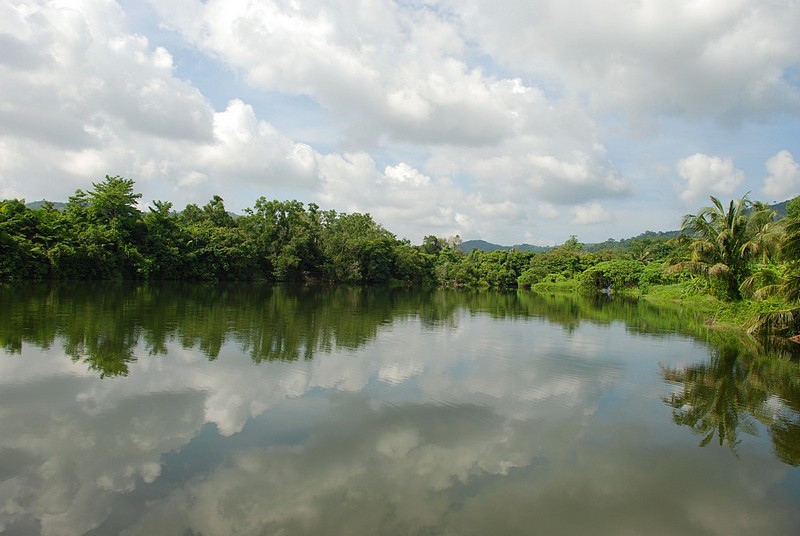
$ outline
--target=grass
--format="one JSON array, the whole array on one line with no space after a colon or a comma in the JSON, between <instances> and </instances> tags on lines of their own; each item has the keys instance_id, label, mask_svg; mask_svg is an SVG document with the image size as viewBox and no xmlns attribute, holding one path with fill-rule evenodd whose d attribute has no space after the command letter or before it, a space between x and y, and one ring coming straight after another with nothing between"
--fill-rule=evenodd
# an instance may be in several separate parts
<instances>
[{"instance_id":1,"label":"grass","mask_svg":"<svg viewBox=\"0 0 800 536\"><path fill-rule=\"evenodd\" d=\"M685 308L689 314L712 328L748 331L759 324L761 319L769 318L776 313L782 313L798 309L795 304L791 304L777 297L762 300L746 299L734 302L720 300L709 294L706 288L702 288L694 281L688 280L679 283L664 285L648 285L641 290L637 288L627 289L620 294L629 297L643 299L656 304L661 303L679 304ZM579 292L579 285L577 279L561 279L557 281L542 281L531 286L530 290L540 293L556 293L567 294ZM796 314L800 315L800 310Z\"/></svg>"},{"instance_id":2,"label":"grass","mask_svg":"<svg viewBox=\"0 0 800 536\"><path fill-rule=\"evenodd\" d=\"M535 292L543 293L544 292L567 293L571 293L577 291L578 287L578 282L574 279L563 279L555 282L549 281L543 281L531 285L530 289Z\"/></svg>"},{"instance_id":3,"label":"grass","mask_svg":"<svg viewBox=\"0 0 800 536\"><path fill-rule=\"evenodd\" d=\"M658 285L650 287L643 298L653 302L663 302L680 303L688 307L705 317L706 323L713 326L743 329L764 313L775 313L792 309L791 304L779 298L772 298L764 300L756 300L748 299L732 302L719 300L702 290L692 286L691 281L669 285Z\"/></svg>"}]
</instances>

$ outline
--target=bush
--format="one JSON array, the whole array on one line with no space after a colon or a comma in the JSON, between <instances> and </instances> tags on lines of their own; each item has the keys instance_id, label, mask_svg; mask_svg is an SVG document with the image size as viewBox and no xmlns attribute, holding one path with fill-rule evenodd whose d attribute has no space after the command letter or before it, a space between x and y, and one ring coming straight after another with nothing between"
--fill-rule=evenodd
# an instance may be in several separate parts
<instances>
[{"instance_id":1,"label":"bush","mask_svg":"<svg viewBox=\"0 0 800 536\"><path fill-rule=\"evenodd\" d=\"M579 286L582 290L594 292L613 291L619 292L631 288L638 287L645 265L641 261L622 259L601 262L587 269L579 277Z\"/></svg>"}]
</instances>

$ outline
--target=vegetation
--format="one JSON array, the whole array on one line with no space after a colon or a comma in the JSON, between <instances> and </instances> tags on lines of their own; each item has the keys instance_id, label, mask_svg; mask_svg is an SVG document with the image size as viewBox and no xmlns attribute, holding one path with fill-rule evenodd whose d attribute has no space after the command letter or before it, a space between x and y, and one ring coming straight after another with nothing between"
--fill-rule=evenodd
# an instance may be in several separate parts
<instances>
[{"instance_id":1,"label":"vegetation","mask_svg":"<svg viewBox=\"0 0 800 536\"><path fill-rule=\"evenodd\" d=\"M386 283L421 284L430 281L436 256L397 238L366 214L342 214L294 201L272 201L261 197L243 216L235 217L228 212L221 197L215 195L205 206L189 205L177 213L170 202L155 201L144 214L136 207L141 194L135 193L133 181L119 177L107 177L88 191L77 190L61 212L48 203L31 210L20 200L0 201L0 280L40 279L119 280L210 280L321 281L356 283Z\"/></svg>"},{"instance_id":2,"label":"vegetation","mask_svg":"<svg viewBox=\"0 0 800 536\"><path fill-rule=\"evenodd\" d=\"M680 234L648 232L625 241L612 240L586 247L573 236L559 247L462 251L460 237L447 239L429 235L418 246L397 237L365 213L344 214L299 202L259 199L239 217L229 213L219 195L202 207L192 204L177 212L169 201L155 201L144 214L137 207L142 195L135 192L133 180L108 176L89 190L77 190L61 211L50 203L39 203L37 208L28 208L22 200L0 201L0 279L151 280L313 282L484 288L519 288L550 292L559 291L648 295L653 299L686 299L714 311L714 319L741 320L744 311L761 320L752 329L779 327L789 335L797 331L796 322L787 322L786 318L800 318L800 311L791 312L800 295L800 197L785 204L785 216L778 221L772 208L744 197L725 204L712 196L712 205L685 217Z\"/></svg>"}]
</instances>

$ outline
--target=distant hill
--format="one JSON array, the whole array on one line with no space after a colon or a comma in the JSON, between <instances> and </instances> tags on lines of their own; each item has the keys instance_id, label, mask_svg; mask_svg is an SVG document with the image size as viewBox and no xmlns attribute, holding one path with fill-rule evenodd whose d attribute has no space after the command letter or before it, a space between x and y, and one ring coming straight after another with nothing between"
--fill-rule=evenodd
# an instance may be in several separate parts
<instances>
[{"instance_id":1,"label":"distant hill","mask_svg":"<svg viewBox=\"0 0 800 536\"><path fill-rule=\"evenodd\" d=\"M36 209L40 208L49 202L43 199L42 200L26 203L26 207L30 209ZM57 210L62 210L66 207L66 203L62 202L51 202L52 206Z\"/></svg>"},{"instance_id":2,"label":"distant hill","mask_svg":"<svg viewBox=\"0 0 800 536\"><path fill-rule=\"evenodd\" d=\"M584 249L591 252L609 249L623 249L628 246L630 241L641 238L668 239L674 238L680 235L680 230L666 231L650 231L648 230L634 237L619 240L609 239L603 242L597 243L584 243ZM554 247L549 247L526 244L511 246L506 246L490 243L483 240L466 240L459 245L459 250L468 253L476 249L483 251L496 251L500 250L505 251L513 250L524 251L531 251L536 253L548 251L554 249ZM783 202L768 205L776 212L776 219L780 219L786 216L786 208L791 199Z\"/></svg>"},{"instance_id":3,"label":"distant hill","mask_svg":"<svg viewBox=\"0 0 800 536\"><path fill-rule=\"evenodd\" d=\"M776 219L782 218L786 216L787 204L792 200L788 200L780 203L771 204L770 207L777 213Z\"/></svg>"},{"instance_id":4,"label":"distant hill","mask_svg":"<svg viewBox=\"0 0 800 536\"><path fill-rule=\"evenodd\" d=\"M595 252L605 250L626 249L632 241L638 239L647 238L659 240L668 240L680 236L680 231L653 232L648 230L634 237L619 240L609 239L600 243L594 243L584 244L584 249L590 252Z\"/></svg>"},{"instance_id":5,"label":"distant hill","mask_svg":"<svg viewBox=\"0 0 800 536\"><path fill-rule=\"evenodd\" d=\"M539 246L528 244L522 244L511 246L504 246L490 243L483 240L468 240L461 243L458 247L458 249L466 253L476 250L487 251L487 252L500 250L505 251L515 250L520 251L531 251L537 253L547 251L554 248L543 246Z\"/></svg>"},{"instance_id":6,"label":"distant hill","mask_svg":"<svg viewBox=\"0 0 800 536\"><path fill-rule=\"evenodd\" d=\"M647 238L660 239L664 240L674 238L680 235L680 231L673 231L661 232L647 231L634 237L618 240L611 239L598 243L584 243L584 250L591 252L612 249L624 249L633 240L643 238ZM512 250L523 251L530 251L536 253L546 252L553 249L558 246L539 246L528 244L523 244L511 246L506 246L490 243L483 240L468 240L461 243L458 249L466 253L476 250L491 252L492 251L508 251Z\"/></svg>"}]
</instances>

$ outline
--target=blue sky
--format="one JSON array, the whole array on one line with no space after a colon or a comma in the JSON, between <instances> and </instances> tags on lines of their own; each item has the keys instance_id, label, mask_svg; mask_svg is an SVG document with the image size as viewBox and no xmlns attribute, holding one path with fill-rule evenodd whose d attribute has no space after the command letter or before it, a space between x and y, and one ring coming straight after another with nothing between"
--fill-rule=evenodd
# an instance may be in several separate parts
<instances>
[{"instance_id":1,"label":"blue sky","mask_svg":"<svg viewBox=\"0 0 800 536\"><path fill-rule=\"evenodd\" d=\"M109 174L134 178L145 208L153 199L202 204L218 193L233 212L252 206L258 197L301 200L343 212L367 212L400 237L419 243L425 235L484 239L498 243L560 244L573 233L586 243L679 227L681 216L708 204L709 194L728 199L750 192L751 199L780 202L800 194L800 31L800 3L795 0L556 1L544 0L296 1L29 1L0 0L0 197L61 200Z\"/></svg>"}]
</instances>

